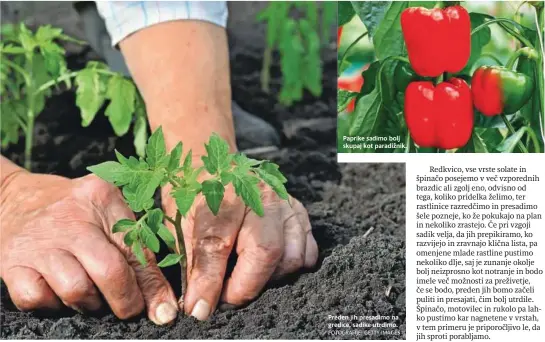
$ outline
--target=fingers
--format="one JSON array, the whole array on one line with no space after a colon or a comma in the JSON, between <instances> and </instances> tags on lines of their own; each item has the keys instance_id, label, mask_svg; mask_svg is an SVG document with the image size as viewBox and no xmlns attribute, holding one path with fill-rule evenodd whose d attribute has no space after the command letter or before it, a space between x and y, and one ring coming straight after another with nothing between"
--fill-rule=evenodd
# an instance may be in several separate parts
<instances>
[{"instance_id":1,"label":"fingers","mask_svg":"<svg viewBox=\"0 0 545 342\"><path fill-rule=\"evenodd\" d=\"M284 233L283 253L282 258L278 266L274 272L273 278L277 278L294 272L303 267L305 263L306 245L307 238L302 226L296 213L291 210L291 215L287 217L283 225Z\"/></svg>"},{"instance_id":2,"label":"fingers","mask_svg":"<svg viewBox=\"0 0 545 342\"><path fill-rule=\"evenodd\" d=\"M173 321L177 316L178 306L176 297L169 283L165 278L157 265L155 255L146 248L145 253L148 265L143 267L123 241L123 234L111 234L111 239L123 253L134 273L139 287L144 299L146 310L149 318L155 323L159 325L167 324ZM126 218L135 219L132 213L122 201L115 201L108 206L107 215L108 227L112 227L119 219Z\"/></svg>"},{"instance_id":3,"label":"fingers","mask_svg":"<svg viewBox=\"0 0 545 342\"><path fill-rule=\"evenodd\" d=\"M253 212L248 212L240 231L237 246L238 259L232 274L225 284L222 300L228 303L236 305L241 305L255 298L260 292L268 281L281 260L283 253L284 236L283 230L278 227L278 219L281 215L279 205L265 207L265 215L262 219Z\"/></svg>"},{"instance_id":4,"label":"fingers","mask_svg":"<svg viewBox=\"0 0 545 342\"><path fill-rule=\"evenodd\" d=\"M113 245L108 241L102 232L98 231L89 231L87 236L81 240L77 239L72 246L71 252L76 256L78 260L92 280L101 292L116 316L122 319L126 319L139 314L144 308L144 299L137 282L134 271L129 265L124 255Z\"/></svg>"},{"instance_id":5,"label":"fingers","mask_svg":"<svg viewBox=\"0 0 545 342\"><path fill-rule=\"evenodd\" d=\"M309 268L314 267L317 261L319 252L317 243L312 233L312 229L307 210L304 207L298 200L291 198L292 207L306 236L305 250L304 267Z\"/></svg>"},{"instance_id":6,"label":"fingers","mask_svg":"<svg viewBox=\"0 0 545 342\"><path fill-rule=\"evenodd\" d=\"M17 308L22 311L45 310L56 310L62 307L62 303L41 275L36 270L26 267L13 267L7 272L3 278L7 286L10 297Z\"/></svg>"},{"instance_id":7,"label":"fingers","mask_svg":"<svg viewBox=\"0 0 545 342\"><path fill-rule=\"evenodd\" d=\"M192 240L190 244L192 249L191 256L191 265L188 280L187 292L184 299L184 309L186 313L200 320L206 320L215 309L222 291L227 262L244 217L245 208L241 201L234 196L225 196L220 208L218 216L214 216L206 206L201 205L196 209L193 222L187 222L193 225Z\"/></svg>"},{"instance_id":8,"label":"fingers","mask_svg":"<svg viewBox=\"0 0 545 342\"><path fill-rule=\"evenodd\" d=\"M74 256L64 251L54 251L44 256L39 262L36 262L36 267L52 289L66 306L80 312L89 311L95 311L99 309L102 301L98 291L82 266Z\"/></svg>"}]
</instances>

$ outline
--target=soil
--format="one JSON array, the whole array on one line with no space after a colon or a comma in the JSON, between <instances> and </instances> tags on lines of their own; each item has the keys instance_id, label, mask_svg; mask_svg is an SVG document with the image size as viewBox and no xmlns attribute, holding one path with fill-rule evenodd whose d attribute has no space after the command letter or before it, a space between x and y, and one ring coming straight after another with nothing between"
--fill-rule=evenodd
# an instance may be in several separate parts
<instances>
[{"instance_id":1,"label":"soil","mask_svg":"<svg viewBox=\"0 0 545 342\"><path fill-rule=\"evenodd\" d=\"M289 109L278 104L273 93L265 94L259 88L260 52L232 52L233 97L243 108L268 120L284 134L280 151L256 156L270 159L279 164L288 179L288 191L307 207L320 252L319 264L312 270L306 270L269 285L256 300L243 308L235 309L220 308L208 322L199 322L189 317L179 317L171 327L156 327L144 316L128 321L121 321L108 312L91 317L68 311L47 316L18 312L10 301L5 286L1 284L0 338L7 339L228 339L234 338L249 339L405 339L405 168L403 164L380 164L338 165L336 159L336 59L326 58L324 65L324 94L319 100L310 96ZM106 118L100 114L89 128L81 128L73 92L64 92L51 98L38 119L34 151L34 171L78 178L86 174L85 166L114 159L114 146L126 155L133 153L132 137L115 137ZM339 323L329 315L391 316L367 323L385 322L394 324L392 328L361 327L349 331L359 331L361 335L332 335L327 323ZM22 165L23 141L1 153ZM280 83L278 65L273 70L273 90L277 90ZM82 55L70 58L72 66L82 64L87 57ZM170 271L166 274L176 288L177 271ZM369 335L373 331L383 331L383 335Z\"/></svg>"}]
</instances>

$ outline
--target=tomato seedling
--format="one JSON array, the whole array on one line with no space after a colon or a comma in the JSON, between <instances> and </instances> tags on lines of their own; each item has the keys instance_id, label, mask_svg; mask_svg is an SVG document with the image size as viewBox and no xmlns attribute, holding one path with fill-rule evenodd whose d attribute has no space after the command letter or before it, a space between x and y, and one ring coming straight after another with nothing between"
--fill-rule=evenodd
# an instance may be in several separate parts
<instances>
[{"instance_id":1,"label":"tomato seedling","mask_svg":"<svg viewBox=\"0 0 545 342\"><path fill-rule=\"evenodd\" d=\"M187 215L198 194L202 193L211 212L216 216L219 212L226 185L232 184L237 196L241 197L242 201L258 215L263 217L264 211L258 184L262 181L269 185L281 199L288 200L288 194L284 184L288 181L279 170L279 166L271 162L251 159L240 153L229 153L228 144L216 134L212 135L205 147L208 154L202 157L203 166L194 169L192 162L192 153L190 149L181 163L183 146L181 141L167 154L162 129L158 128L150 137L145 147L146 157L138 159L132 156L127 158L116 150L117 161L109 161L87 168L93 173L104 180L122 188L123 195L131 210L142 215L138 220L122 219L115 224L112 229L113 233L124 233L124 243L132 249L136 257L142 265L148 264L142 248L146 247L154 253L160 252L160 238L169 249L171 253L158 263L158 267L167 267L179 263L182 269L182 299L186 288L186 254L181 219ZM158 188L169 184L173 187L170 194L178 207L174 217L169 217L159 208L154 208L153 196ZM162 222L168 220L174 226L176 238ZM211 177L203 181L198 178L205 170Z\"/></svg>"},{"instance_id":2,"label":"tomato seedling","mask_svg":"<svg viewBox=\"0 0 545 342\"><path fill-rule=\"evenodd\" d=\"M134 112L137 117L134 126L135 146L139 155L143 155L145 143L147 138L145 106L132 81L115 72L110 71L105 64L95 61L88 62L84 69L77 71L70 71L65 60L65 49L58 43L62 42L85 43L68 36L59 28L55 28L49 25L39 27L34 33L22 23L18 25L3 25L1 29L2 39L0 43L0 95L2 99L0 106L2 122L0 132L2 147L18 142L20 131L24 131L25 139L24 166L30 170L32 162L32 151L35 120L45 107L46 98L52 95L52 88L64 84L66 89L76 88L76 104L80 109L82 120L82 126L86 127L90 124L105 101L110 100L105 112L117 136L126 134L131 124Z\"/></svg>"}]
</instances>

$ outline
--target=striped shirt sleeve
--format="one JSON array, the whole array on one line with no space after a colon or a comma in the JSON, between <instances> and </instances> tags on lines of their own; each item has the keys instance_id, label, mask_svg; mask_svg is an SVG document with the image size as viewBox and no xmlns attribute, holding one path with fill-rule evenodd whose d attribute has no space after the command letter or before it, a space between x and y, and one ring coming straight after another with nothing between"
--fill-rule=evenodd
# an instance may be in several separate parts
<instances>
[{"instance_id":1,"label":"striped shirt sleeve","mask_svg":"<svg viewBox=\"0 0 545 342\"><path fill-rule=\"evenodd\" d=\"M133 33L143 28L163 22L177 20L199 20L209 22L222 27L226 26L228 13L227 6L225 1L210 2L190 1L96 1L98 11L105 21L107 29L111 37L112 45L115 46L123 39Z\"/></svg>"}]
</instances>

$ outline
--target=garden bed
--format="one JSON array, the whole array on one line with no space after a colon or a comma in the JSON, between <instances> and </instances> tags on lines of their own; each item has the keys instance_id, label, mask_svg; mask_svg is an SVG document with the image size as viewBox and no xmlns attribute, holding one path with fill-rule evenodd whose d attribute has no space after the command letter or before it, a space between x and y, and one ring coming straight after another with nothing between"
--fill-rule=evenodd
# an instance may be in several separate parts
<instances>
[{"instance_id":1,"label":"garden bed","mask_svg":"<svg viewBox=\"0 0 545 342\"><path fill-rule=\"evenodd\" d=\"M312 270L306 270L268 286L259 298L242 309L220 309L206 322L199 322L189 317L180 316L172 326L158 328L144 316L128 321L121 321L108 312L90 318L69 311L47 317L18 312L10 301L5 286L1 287L2 301L0 319L2 339L24 338L71 339L185 339L214 338L219 339L242 338L310 339L329 338L328 315L366 315L399 316L395 328L382 329L399 331L399 335L386 335L381 338L405 339L405 169L403 164L380 164L338 165L336 159L336 56L325 62L324 93L321 99L308 98L290 109L278 105L274 96L265 94L259 88L260 54L251 52L232 54L233 96L243 108L266 119L283 132L282 146L279 151L257 156L277 162L288 179L287 190L307 207L320 252L318 265ZM116 137L105 117L101 113L89 128L81 128L74 93L65 92L50 99L38 120L33 155L35 171L73 177L87 175L86 166L113 159L114 147L127 156L133 153L132 136ZM23 141L19 144L1 153L21 165ZM167 269L167 275L177 289L178 274ZM70 62L77 64L83 63L85 58L80 56ZM280 79L274 78L273 89L279 85ZM341 339L355 336L336 336ZM276 68L272 76L279 74Z\"/></svg>"}]
</instances>

